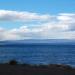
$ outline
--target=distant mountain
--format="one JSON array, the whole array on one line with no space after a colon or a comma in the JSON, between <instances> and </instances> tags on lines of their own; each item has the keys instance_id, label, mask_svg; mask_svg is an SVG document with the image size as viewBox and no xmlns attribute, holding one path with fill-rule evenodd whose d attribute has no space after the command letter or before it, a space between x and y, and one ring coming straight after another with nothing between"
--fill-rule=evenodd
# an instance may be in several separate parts
<instances>
[{"instance_id":1,"label":"distant mountain","mask_svg":"<svg viewBox=\"0 0 75 75\"><path fill-rule=\"evenodd\" d=\"M40 43L45 44L71 44L75 45L75 40L63 39L27 39L23 40L15 40L11 41L13 40L7 41L0 41L0 45L6 45L19 44L42 44Z\"/></svg>"}]
</instances>

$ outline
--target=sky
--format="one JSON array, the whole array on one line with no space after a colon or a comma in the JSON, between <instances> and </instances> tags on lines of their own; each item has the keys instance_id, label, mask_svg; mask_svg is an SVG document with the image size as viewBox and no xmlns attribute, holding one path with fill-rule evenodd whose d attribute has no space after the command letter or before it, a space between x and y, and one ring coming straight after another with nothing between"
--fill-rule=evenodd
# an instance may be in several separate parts
<instances>
[{"instance_id":1,"label":"sky","mask_svg":"<svg viewBox=\"0 0 75 75\"><path fill-rule=\"evenodd\" d=\"M14 40L31 39L75 39L75 0L0 0L0 40Z\"/></svg>"}]
</instances>

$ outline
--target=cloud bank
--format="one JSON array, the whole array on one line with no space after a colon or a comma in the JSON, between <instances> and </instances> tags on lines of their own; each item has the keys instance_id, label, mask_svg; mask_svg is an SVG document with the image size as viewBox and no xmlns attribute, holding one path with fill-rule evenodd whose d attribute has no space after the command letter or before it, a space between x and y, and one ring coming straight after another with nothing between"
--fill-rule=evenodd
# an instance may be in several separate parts
<instances>
[{"instance_id":1,"label":"cloud bank","mask_svg":"<svg viewBox=\"0 0 75 75\"><path fill-rule=\"evenodd\" d=\"M0 10L0 20L5 21L34 21L38 20L39 21L43 21L47 20L51 18L51 16L47 14L45 15L41 15L37 13L24 12L14 11L4 10Z\"/></svg>"},{"instance_id":2,"label":"cloud bank","mask_svg":"<svg viewBox=\"0 0 75 75\"><path fill-rule=\"evenodd\" d=\"M58 13L57 15L45 14L34 13L28 12L13 11L5 10L0 10L0 21L4 22L7 21L13 22L16 21L14 22L18 21L25 22L25 25L20 26L22 27L17 28L16 29L14 25L14 28L8 30L7 28L2 28L2 25L0 25L0 40L14 40L29 39L75 39L75 13ZM26 26L26 22L33 22L33 25L34 26L30 26L27 24ZM34 23L35 20L36 23Z\"/></svg>"}]
</instances>

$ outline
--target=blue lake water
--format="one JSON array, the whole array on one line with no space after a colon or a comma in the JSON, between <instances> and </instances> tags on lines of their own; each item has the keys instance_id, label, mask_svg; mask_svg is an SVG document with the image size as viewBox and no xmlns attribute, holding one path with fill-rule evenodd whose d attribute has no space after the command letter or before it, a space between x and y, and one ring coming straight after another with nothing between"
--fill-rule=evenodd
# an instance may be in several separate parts
<instances>
[{"instance_id":1,"label":"blue lake water","mask_svg":"<svg viewBox=\"0 0 75 75\"><path fill-rule=\"evenodd\" d=\"M1 63L5 62L9 62L7 61L14 59L22 63L37 64L43 64L41 63L46 64L69 64L75 66L75 45L51 45L47 44L49 45L45 44L27 44L23 45L10 45L4 46L6 45L0 46L0 61Z\"/></svg>"}]
</instances>

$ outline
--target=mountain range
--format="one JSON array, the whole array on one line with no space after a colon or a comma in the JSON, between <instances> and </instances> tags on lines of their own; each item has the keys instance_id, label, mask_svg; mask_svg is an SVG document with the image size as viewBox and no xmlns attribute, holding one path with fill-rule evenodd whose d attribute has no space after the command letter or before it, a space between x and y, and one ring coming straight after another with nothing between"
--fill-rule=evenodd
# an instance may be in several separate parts
<instances>
[{"instance_id":1,"label":"mountain range","mask_svg":"<svg viewBox=\"0 0 75 75\"><path fill-rule=\"evenodd\" d=\"M4 41L0 41L0 45L6 45L19 44L69 44L73 45L71 44L75 45L75 40L67 39L26 39L24 40L12 40L8 41L10 40Z\"/></svg>"}]
</instances>

